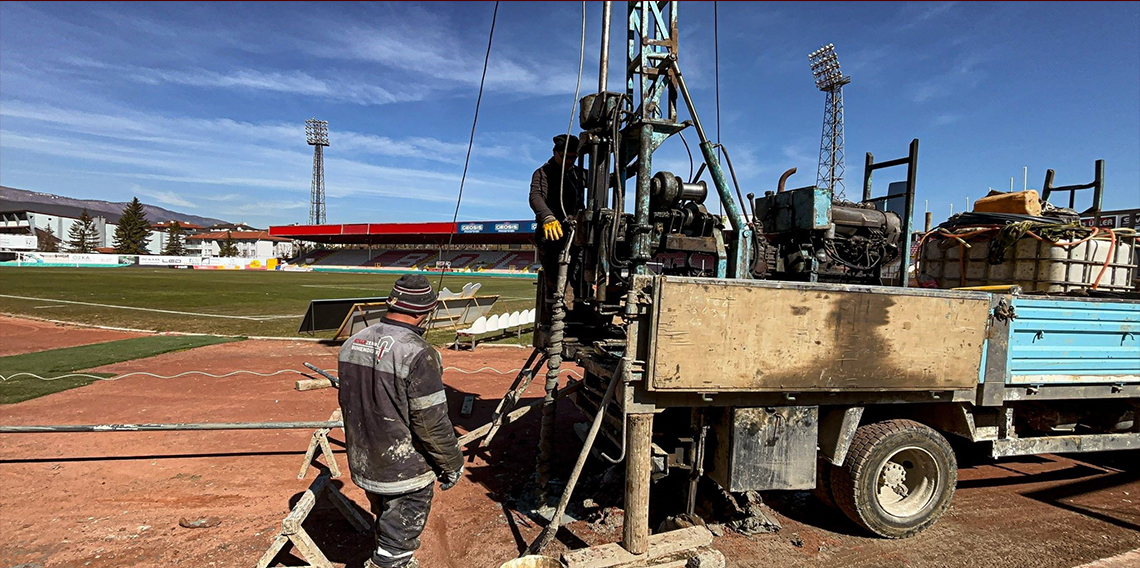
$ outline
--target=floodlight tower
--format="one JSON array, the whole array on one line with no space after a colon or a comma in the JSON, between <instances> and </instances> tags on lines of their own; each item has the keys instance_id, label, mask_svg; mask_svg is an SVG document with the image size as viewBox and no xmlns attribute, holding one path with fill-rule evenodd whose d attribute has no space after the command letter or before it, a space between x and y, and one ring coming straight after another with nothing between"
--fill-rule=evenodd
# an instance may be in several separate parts
<instances>
[{"instance_id":1,"label":"floodlight tower","mask_svg":"<svg viewBox=\"0 0 1140 568\"><path fill-rule=\"evenodd\" d=\"M844 128L842 87L852 80L842 74L833 44L829 44L807 55L818 89L826 94L824 119L817 175L817 186L830 188L834 198L844 198Z\"/></svg>"},{"instance_id":2,"label":"floodlight tower","mask_svg":"<svg viewBox=\"0 0 1140 568\"><path fill-rule=\"evenodd\" d=\"M314 147L313 169L311 187L311 200L308 224L322 224L326 223L325 202L325 187L323 161L323 147L329 146L328 127L328 122L313 118L305 121L305 128L308 144Z\"/></svg>"}]
</instances>

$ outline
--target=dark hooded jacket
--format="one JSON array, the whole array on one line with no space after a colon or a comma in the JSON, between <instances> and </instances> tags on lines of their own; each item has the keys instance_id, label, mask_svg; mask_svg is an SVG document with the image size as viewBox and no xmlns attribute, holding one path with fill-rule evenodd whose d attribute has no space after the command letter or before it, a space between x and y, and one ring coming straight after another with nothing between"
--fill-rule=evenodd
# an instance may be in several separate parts
<instances>
[{"instance_id":1,"label":"dark hooded jacket","mask_svg":"<svg viewBox=\"0 0 1140 568\"><path fill-rule=\"evenodd\" d=\"M339 401L342 409L349 467L353 482L367 491L387 495L403 494L429 486L440 473L460 471L463 459L448 412L439 353L422 338L423 328L385 318L379 324L371 326L352 336L342 347L339 357Z\"/></svg>"},{"instance_id":2,"label":"dark hooded jacket","mask_svg":"<svg viewBox=\"0 0 1140 568\"><path fill-rule=\"evenodd\" d=\"M574 215L584 207L586 174L582 168L575 166L568 172L562 191L561 207L558 198L560 180L562 176L562 169L552 158L533 173L529 196L529 203L536 216L540 232L542 223L550 217L562 222L568 217Z\"/></svg>"}]
</instances>

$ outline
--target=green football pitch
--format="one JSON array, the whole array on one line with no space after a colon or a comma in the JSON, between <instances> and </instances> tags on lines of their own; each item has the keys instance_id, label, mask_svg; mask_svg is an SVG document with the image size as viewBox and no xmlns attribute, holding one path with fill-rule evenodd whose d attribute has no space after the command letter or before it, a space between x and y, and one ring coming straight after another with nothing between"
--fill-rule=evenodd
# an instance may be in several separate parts
<instances>
[{"instance_id":1,"label":"green football pitch","mask_svg":"<svg viewBox=\"0 0 1140 568\"><path fill-rule=\"evenodd\" d=\"M0 312L88 324L153 330L251 336L305 337L296 330L311 299L385 297L399 274L385 274L157 269L141 268L34 268L0 267ZM468 282L482 283L479 295L499 295L493 314L528 309L534 306L535 284L534 279L489 277L473 273L444 276L443 286L457 292ZM435 287L439 282L439 275L428 275ZM330 337L332 332L325 332L318 337Z\"/></svg>"}]
</instances>

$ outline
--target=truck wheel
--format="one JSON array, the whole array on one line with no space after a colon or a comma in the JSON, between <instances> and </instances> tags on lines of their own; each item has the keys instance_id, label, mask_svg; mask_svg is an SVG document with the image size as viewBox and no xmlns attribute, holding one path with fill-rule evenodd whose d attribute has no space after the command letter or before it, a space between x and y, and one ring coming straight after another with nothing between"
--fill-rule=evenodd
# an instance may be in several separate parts
<instances>
[{"instance_id":1,"label":"truck wheel","mask_svg":"<svg viewBox=\"0 0 1140 568\"><path fill-rule=\"evenodd\" d=\"M873 533L886 538L906 538L931 526L948 508L955 489L957 478L957 464L952 448L938 432L920 423L909 420L891 420L862 426L856 430L843 467L832 467L832 491L836 504L852 520Z\"/></svg>"},{"instance_id":2,"label":"truck wheel","mask_svg":"<svg viewBox=\"0 0 1140 568\"><path fill-rule=\"evenodd\" d=\"M817 463L817 477L816 486L811 493L823 504L830 508L834 508L837 506L832 493L831 479L834 466L824 458L820 457Z\"/></svg>"}]
</instances>

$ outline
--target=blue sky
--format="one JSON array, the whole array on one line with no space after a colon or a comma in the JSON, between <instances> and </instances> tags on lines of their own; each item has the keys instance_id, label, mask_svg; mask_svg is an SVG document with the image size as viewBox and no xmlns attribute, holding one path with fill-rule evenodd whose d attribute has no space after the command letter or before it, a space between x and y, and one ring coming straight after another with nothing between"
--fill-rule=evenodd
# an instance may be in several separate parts
<instances>
[{"instance_id":1,"label":"blue sky","mask_svg":"<svg viewBox=\"0 0 1140 568\"><path fill-rule=\"evenodd\" d=\"M454 208L492 10L492 3L365 4L297 3L24 4L0 3L0 184L82 198L127 200L132 197L185 212L262 225L306 222L312 151L304 142L303 121L313 116L330 121L331 147L325 151L329 222L448 221ZM865 151L883 160L903 156L912 137L921 139L918 210L926 201L938 220L988 191L1022 185L1022 166L1029 167L1029 187L1040 187L1047 167L1056 169L1058 185L1091 181L1094 159L1106 159L1107 208L1140 207L1140 3L720 3L721 138L732 154L746 192L772 189L784 168L799 167L791 186L814 184L824 96L813 85L805 54L832 42L852 83L845 88L848 195L858 195ZM566 128L577 74L581 4L508 2L501 4L480 122L460 219L529 218L525 195L532 170L549 157L550 136ZM684 2L680 5L681 62L706 129L716 135L712 3ZM600 2L589 2L583 94L596 87ZM670 141L657 156L656 166L686 175L689 165L679 141ZM624 37L620 16L615 19L613 59L621 62ZM902 171L876 174L881 182L902 178Z\"/></svg>"}]
</instances>

